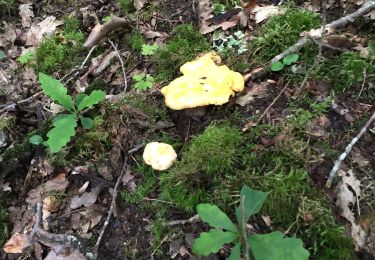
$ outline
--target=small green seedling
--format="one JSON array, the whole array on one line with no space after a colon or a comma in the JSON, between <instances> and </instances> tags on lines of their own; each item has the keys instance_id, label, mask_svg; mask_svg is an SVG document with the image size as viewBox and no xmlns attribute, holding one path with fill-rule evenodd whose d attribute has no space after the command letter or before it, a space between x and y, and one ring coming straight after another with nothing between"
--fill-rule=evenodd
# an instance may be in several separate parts
<instances>
[{"instance_id":1,"label":"small green seedling","mask_svg":"<svg viewBox=\"0 0 375 260\"><path fill-rule=\"evenodd\" d=\"M203 232L194 242L192 250L195 254L207 256L209 254L218 252L225 244L234 244L231 250L231 255L226 259L233 260L242 259L241 254L248 259L253 259L257 260L264 259L293 260L305 260L309 259L309 252L304 248L301 240L294 238L286 238L282 233L278 231L266 234L247 234L246 224L250 217L259 212L265 200L268 193L250 189L248 186L243 186L240 193L241 197L240 204L236 209L236 216L238 224L236 225L232 222L228 216L215 205L209 204L198 204L197 209L199 217L213 228L208 232Z\"/></svg>"},{"instance_id":2,"label":"small green seedling","mask_svg":"<svg viewBox=\"0 0 375 260\"><path fill-rule=\"evenodd\" d=\"M29 51L23 54L17 58L17 62L18 61L22 64L24 65L29 63L33 58L34 60L35 55L35 51L31 51L33 50Z\"/></svg>"},{"instance_id":3,"label":"small green seedling","mask_svg":"<svg viewBox=\"0 0 375 260\"><path fill-rule=\"evenodd\" d=\"M284 67L286 65L288 66L298 61L299 57L299 55L297 54L288 54L290 55L286 55L283 59L281 63L281 61L274 62L271 66L271 71L278 72L276 71L281 71Z\"/></svg>"},{"instance_id":4,"label":"small green seedling","mask_svg":"<svg viewBox=\"0 0 375 260\"><path fill-rule=\"evenodd\" d=\"M79 120L84 129L89 129L93 127L93 120L82 115L84 110L93 106L105 99L105 92L99 90L95 90L89 95L81 93L73 100L71 96L67 94L67 90L61 82L43 73L39 73L39 79L43 92L50 98L64 107L68 113L60 114L53 118L52 123L53 127L47 134L48 140L44 141L42 137L38 135L34 135L30 138L30 142L35 145L42 144L50 148L51 152L54 153L59 151L70 141L71 137L75 135L75 129L77 126L77 121Z\"/></svg>"},{"instance_id":5,"label":"small green seedling","mask_svg":"<svg viewBox=\"0 0 375 260\"><path fill-rule=\"evenodd\" d=\"M154 45L142 44L142 55L149 56L155 54L155 53L159 48L159 47L156 43L152 44Z\"/></svg>"},{"instance_id":6,"label":"small green seedling","mask_svg":"<svg viewBox=\"0 0 375 260\"><path fill-rule=\"evenodd\" d=\"M224 13L225 11L225 7L224 5L219 3L216 3L212 5L212 12L216 15L221 14L219 13Z\"/></svg>"},{"instance_id":7,"label":"small green seedling","mask_svg":"<svg viewBox=\"0 0 375 260\"><path fill-rule=\"evenodd\" d=\"M103 17L102 21L103 19L103 23L104 21L106 23L110 21L111 19L111 15L110 15Z\"/></svg>"},{"instance_id":8,"label":"small green seedling","mask_svg":"<svg viewBox=\"0 0 375 260\"><path fill-rule=\"evenodd\" d=\"M6 59L6 55L7 56L5 52L1 51L0 52L0 60L4 59L5 57Z\"/></svg>"},{"instance_id":9,"label":"small green seedling","mask_svg":"<svg viewBox=\"0 0 375 260\"><path fill-rule=\"evenodd\" d=\"M149 89L152 87L154 80L155 79L151 76L144 73L141 73L133 76L133 80L136 82L134 86L139 92L148 90Z\"/></svg>"}]
</instances>

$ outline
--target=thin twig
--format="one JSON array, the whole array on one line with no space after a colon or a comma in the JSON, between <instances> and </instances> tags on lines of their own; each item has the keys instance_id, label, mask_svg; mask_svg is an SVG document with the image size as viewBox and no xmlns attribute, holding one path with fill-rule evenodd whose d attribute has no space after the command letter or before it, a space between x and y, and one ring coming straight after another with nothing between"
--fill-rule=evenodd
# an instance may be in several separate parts
<instances>
[{"instance_id":1,"label":"thin twig","mask_svg":"<svg viewBox=\"0 0 375 260\"><path fill-rule=\"evenodd\" d=\"M124 160L122 167L121 166L121 171L118 177L113 191L112 200L109 211L108 212L107 217L103 225L102 229L98 238L95 245L95 256L97 257L98 255L99 247L102 239L109 223L112 216L113 210L116 204L117 195L118 193L118 189L125 173L127 170L128 165L127 160L128 162L128 157L126 154Z\"/></svg>"},{"instance_id":2,"label":"thin twig","mask_svg":"<svg viewBox=\"0 0 375 260\"><path fill-rule=\"evenodd\" d=\"M39 92L38 92L31 96L27 98L11 104L7 105L3 108L0 110L0 114L1 114L9 110L11 110L15 109L15 106L21 104L26 103L41 95L43 92L41 91Z\"/></svg>"},{"instance_id":3,"label":"thin twig","mask_svg":"<svg viewBox=\"0 0 375 260\"><path fill-rule=\"evenodd\" d=\"M165 223L165 226L169 226L182 225L188 224L195 223L200 221L199 214L198 216L197 214L192 217L188 219L184 220L176 220L170 221Z\"/></svg>"},{"instance_id":4,"label":"thin twig","mask_svg":"<svg viewBox=\"0 0 375 260\"><path fill-rule=\"evenodd\" d=\"M368 129L373 121L375 121L375 112L374 112L365 125L360 131L356 137L352 139L352 141L346 146L345 150L335 162L333 167L329 175L329 177L326 183L326 187L329 188L331 187L333 180L342 163L351 151L353 147L364 134Z\"/></svg>"},{"instance_id":5,"label":"thin twig","mask_svg":"<svg viewBox=\"0 0 375 260\"><path fill-rule=\"evenodd\" d=\"M363 80L362 84L361 89L358 95L357 100L359 100L360 96L361 96L366 84L367 80L367 73L366 66L363 70Z\"/></svg>"},{"instance_id":6,"label":"thin twig","mask_svg":"<svg viewBox=\"0 0 375 260\"><path fill-rule=\"evenodd\" d=\"M242 130L243 131L247 131L250 127L254 125L258 125L266 114L267 114L270 109L276 102L281 96L285 90L288 86L291 80L289 80L285 85L283 89L282 89L278 95L265 110L262 114L258 119L255 124L251 122L246 124Z\"/></svg>"},{"instance_id":7,"label":"thin twig","mask_svg":"<svg viewBox=\"0 0 375 260\"><path fill-rule=\"evenodd\" d=\"M114 44L109 38L108 40L109 42L112 46L116 52L121 65L124 81L124 92L128 91L127 90L128 85L127 84L127 80L126 73L123 61L122 60L121 56L117 48Z\"/></svg>"},{"instance_id":8,"label":"thin twig","mask_svg":"<svg viewBox=\"0 0 375 260\"><path fill-rule=\"evenodd\" d=\"M249 254L250 250L249 243L248 245L247 238L247 230L245 208L244 204L245 198L245 196L242 196L241 201L242 220L242 230L245 246L245 251L246 249L245 256L245 260L250 260Z\"/></svg>"}]
</instances>

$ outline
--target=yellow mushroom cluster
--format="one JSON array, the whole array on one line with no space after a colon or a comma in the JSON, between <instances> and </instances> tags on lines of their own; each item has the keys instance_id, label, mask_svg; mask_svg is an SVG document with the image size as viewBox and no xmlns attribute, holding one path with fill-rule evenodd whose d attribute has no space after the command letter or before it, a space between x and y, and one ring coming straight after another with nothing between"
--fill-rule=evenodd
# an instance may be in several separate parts
<instances>
[{"instance_id":1,"label":"yellow mushroom cluster","mask_svg":"<svg viewBox=\"0 0 375 260\"><path fill-rule=\"evenodd\" d=\"M179 110L187 108L192 108L200 106L213 105L221 105L229 101L229 97L234 95L235 92L241 92L244 88L244 77L239 73L231 70L225 65L218 66L215 62L220 63L221 59L216 53L208 53L193 61L185 63L180 69L182 76L172 81L169 85L162 88L161 91L165 98L165 105L174 110Z\"/></svg>"}]
</instances>

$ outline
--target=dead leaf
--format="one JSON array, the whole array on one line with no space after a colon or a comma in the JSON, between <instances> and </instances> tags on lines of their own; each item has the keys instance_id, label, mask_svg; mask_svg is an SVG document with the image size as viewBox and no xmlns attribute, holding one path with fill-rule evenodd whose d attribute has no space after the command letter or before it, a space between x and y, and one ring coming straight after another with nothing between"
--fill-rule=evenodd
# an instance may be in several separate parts
<instances>
[{"instance_id":1,"label":"dead leaf","mask_svg":"<svg viewBox=\"0 0 375 260\"><path fill-rule=\"evenodd\" d=\"M117 52L115 51L111 51L113 52L110 52L102 58L96 67L91 73L94 77L96 77L100 75L111 63L114 57L115 58L117 56Z\"/></svg>"},{"instance_id":2,"label":"dead leaf","mask_svg":"<svg viewBox=\"0 0 375 260\"><path fill-rule=\"evenodd\" d=\"M24 234L14 233L11 237L6 243L3 247L3 250L7 253L22 253L24 249L31 245L28 236Z\"/></svg>"},{"instance_id":3,"label":"dead leaf","mask_svg":"<svg viewBox=\"0 0 375 260\"><path fill-rule=\"evenodd\" d=\"M237 98L236 103L237 104L241 106L244 106L248 104L257 98L262 98L266 96L267 94L268 89L268 85L267 83L263 83L257 84L259 83L253 83L250 89L246 94L241 96Z\"/></svg>"},{"instance_id":4,"label":"dead leaf","mask_svg":"<svg viewBox=\"0 0 375 260\"><path fill-rule=\"evenodd\" d=\"M113 180L113 176L112 176L110 168L108 166L104 165L105 166L101 166L97 169L99 174L105 179L110 181Z\"/></svg>"},{"instance_id":5,"label":"dead leaf","mask_svg":"<svg viewBox=\"0 0 375 260\"><path fill-rule=\"evenodd\" d=\"M86 260L86 258L82 253L75 249L71 251L66 252L63 250L59 250L59 251L54 248L52 248L48 254L44 259L45 260Z\"/></svg>"},{"instance_id":6,"label":"dead leaf","mask_svg":"<svg viewBox=\"0 0 375 260\"><path fill-rule=\"evenodd\" d=\"M70 208L72 209L76 209L82 206L88 207L94 204L96 201L99 194L102 190L104 188L103 185L98 185L90 192L86 192L81 195L82 196L77 195L72 198L71 201Z\"/></svg>"},{"instance_id":7,"label":"dead leaf","mask_svg":"<svg viewBox=\"0 0 375 260\"><path fill-rule=\"evenodd\" d=\"M283 9L280 8L280 6L275 6L271 5L269 6L262 6L264 7L259 6L255 7L252 11L255 15L255 21L257 24L262 22L266 20L270 17L275 15L282 14L284 13Z\"/></svg>"},{"instance_id":8,"label":"dead leaf","mask_svg":"<svg viewBox=\"0 0 375 260\"><path fill-rule=\"evenodd\" d=\"M61 21L56 21L56 17L52 16L49 16L46 18L41 22L37 24L33 24L29 30L26 37L26 46L32 46L37 47L45 35L46 36L52 36L55 31L57 27L58 26L63 24L63 22Z\"/></svg>"},{"instance_id":9,"label":"dead leaf","mask_svg":"<svg viewBox=\"0 0 375 260\"><path fill-rule=\"evenodd\" d=\"M86 181L81 187L80 189L79 187L78 193L81 194L85 192L89 184L89 181Z\"/></svg>"},{"instance_id":10,"label":"dead leaf","mask_svg":"<svg viewBox=\"0 0 375 260\"><path fill-rule=\"evenodd\" d=\"M34 13L32 9L32 3L28 3L26 4L20 4L19 7L19 14L22 20L22 26L26 28L28 28L31 26L32 22L31 18L34 17Z\"/></svg>"},{"instance_id":11,"label":"dead leaf","mask_svg":"<svg viewBox=\"0 0 375 260\"><path fill-rule=\"evenodd\" d=\"M134 6L137 11L141 10L145 4L146 3L149 1L145 0L134 0Z\"/></svg>"},{"instance_id":12,"label":"dead leaf","mask_svg":"<svg viewBox=\"0 0 375 260\"><path fill-rule=\"evenodd\" d=\"M336 186L335 191L337 195L337 199L336 204L341 210L340 215L347 219L351 224L351 235L355 243L357 250L363 246L365 242L365 237L363 237L363 231L359 224L357 226L354 212L355 208L354 205L356 205L358 210L357 210L360 215L359 208L359 196L361 195L360 182L355 176L352 170L347 171L339 170L338 175L342 177L341 182Z\"/></svg>"}]
</instances>

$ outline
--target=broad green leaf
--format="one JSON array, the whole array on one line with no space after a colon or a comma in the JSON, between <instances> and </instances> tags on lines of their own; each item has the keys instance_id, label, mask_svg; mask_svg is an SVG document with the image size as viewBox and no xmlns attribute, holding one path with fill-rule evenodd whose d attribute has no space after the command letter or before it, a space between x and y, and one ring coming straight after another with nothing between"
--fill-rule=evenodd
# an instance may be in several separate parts
<instances>
[{"instance_id":1,"label":"broad green leaf","mask_svg":"<svg viewBox=\"0 0 375 260\"><path fill-rule=\"evenodd\" d=\"M148 75L146 78L146 81L153 82L154 82L154 78L153 77Z\"/></svg>"},{"instance_id":2,"label":"broad green leaf","mask_svg":"<svg viewBox=\"0 0 375 260\"><path fill-rule=\"evenodd\" d=\"M73 112L74 110L74 105L71 96L67 95L67 90L61 82L43 73L39 73L39 80L44 93L54 101L58 102L61 105L65 107L68 111Z\"/></svg>"},{"instance_id":3,"label":"broad green leaf","mask_svg":"<svg viewBox=\"0 0 375 260\"><path fill-rule=\"evenodd\" d=\"M94 121L90 118L85 117L81 116L80 117L80 121L84 129L91 129L93 126L94 125Z\"/></svg>"},{"instance_id":4,"label":"broad green leaf","mask_svg":"<svg viewBox=\"0 0 375 260\"><path fill-rule=\"evenodd\" d=\"M147 81L141 80L142 81L138 81L134 86L137 90L138 91L145 91L151 88L153 84L151 81Z\"/></svg>"},{"instance_id":5,"label":"broad green leaf","mask_svg":"<svg viewBox=\"0 0 375 260\"><path fill-rule=\"evenodd\" d=\"M106 23L110 21L111 19L111 15L110 15L103 17L103 19L102 20Z\"/></svg>"},{"instance_id":6,"label":"broad green leaf","mask_svg":"<svg viewBox=\"0 0 375 260\"><path fill-rule=\"evenodd\" d=\"M200 204L197 206L197 210L198 214L203 221L207 223L212 227L218 228L222 228L233 232L238 232L237 228L226 214L222 211L215 205L209 204Z\"/></svg>"},{"instance_id":7,"label":"broad green leaf","mask_svg":"<svg viewBox=\"0 0 375 260\"><path fill-rule=\"evenodd\" d=\"M139 81L143 80L146 76L144 73L141 73L133 76L133 80L138 82Z\"/></svg>"},{"instance_id":8,"label":"broad green leaf","mask_svg":"<svg viewBox=\"0 0 375 260\"><path fill-rule=\"evenodd\" d=\"M38 145L43 143L43 138L39 135L35 135L31 136L29 140L31 144Z\"/></svg>"},{"instance_id":9,"label":"broad green leaf","mask_svg":"<svg viewBox=\"0 0 375 260\"><path fill-rule=\"evenodd\" d=\"M74 114L70 114L59 118L60 119L54 122L53 123L54 128L51 129L47 134L48 139L44 144L50 148L53 154L54 153L60 151L62 147L63 147L70 141L71 137L75 135L75 127L77 126L76 115Z\"/></svg>"},{"instance_id":10,"label":"broad green leaf","mask_svg":"<svg viewBox=\"0 0 375 260\"><path fill-rule=\"evenodd\" d=\"M96 104L97 104L103 100L104 100L105 96L106 95L104 91L98 90L94 90L90 95L86 95L81 98L80 102L77 103L77 107L78 111L80 111L86 108L88 108Z\"/></svg>"},{"instance_id":11,"label":"broad green leaf","mask_svg":"<svg viewBox=\"0 0 375 260\"><path fill-rule=\"evenodd\" d=\"M278 61L274 63L271 65L271 71L278 72L276 71L280 71L284 68L284 64L282 62Z\"/></svg>"},{"instance_id":12,"label":"broad green leaf","mask_svg":"<svg viewBox=\"0 0 375 260\"><path fill-rule=\"evenodd\" d=\"M283 60L283 63L286 65L291 65L291 64L296 62L299 58L299 55L297 54L290 54L286 56L285 56Z\"/></svg>"},{"instance_id":13,"label":"broad green leaf","mask_svg":"<svg viewBox=\"0 0 375 260\"><path fill-rule=\"evenodd\" d=\"M245 221L247 222L250 216L255 214L259 212L268 194L269 193L250 189L247 185L243 186L240 193L242 199L244 196ZM241 227L242 227L242 211L241 202L240 205L236 208L236 212L237 220Z\"/></svg>"},{"instance_id":14,"label":"broad green leaf","mask_svg":"<svg viewBox=\"0 0 375 260\"><path fill-rule=\"evenodd\" d=\"M256 260L271 260L275 259L282 260L309 260L309 253L303 246L301 239L292 238L288 238L284 237L282 233L277 231L267 234L253 235L248 238L248 242L252 250L253 255Z\"/></svg>"},{"instance_id":15,"label":"broad green leaf","mask_svg":"<svg viewBox=\"0 0 375 260\"><path fill-rule=\"evenodd\" d=\"M80 93L76 96L75 101L75 103L78 104L86 97L88 96L84 93Z\"/></svg>"},{"instance_id":16,"label":"broad green leaf","mask_svg":"<svg viewBox=\"0 0 375 260\"><path fill-rule=\"evenodd\" d=\"M375 56L375 40L370 40L368 44L368 51L370 56Z\"/></svg>"},{"instance_id":17,"label":"broad green leaf","mask_svg":"<svg viewBox=\"0 0 375 260\"><path fill-rule=\"evenodd\" d=\"M5 52L1 51L0 52L0 60L4 59L5 57L6 59L6 55L7 56Z\"/></svg>"},{"instance_id":18,"label":"broad green leaf","mask_svg":"<svg viewBox=\"0 0 375 260\"><path fill-rule=\"evenodd\" d=\"M227 259L228 260L237 260L241 259L241 243L239 242L231 249L231 253Z\"/></svg>"},{"instance_id":19,"label":"broad green leaf","mask_svg":"<svg viewBox=\"0 0 375 260\"><path fill-rule=\"evenodd\" d=\"M31 60L34 58L34 51L29 51L25 53L18 57L17 60L18 61L22 64L26 64Z\"/></svg>"},{"instance_id":20,"label":"broad green leaf","mask_svg":"<svg viewBox=\"0 0 375 260\"><path fill-rule=\"evenodd\" d=\"M199 237L195 240L193 245L192 250L194 254L207 256L211 253L216 253L224 244L233 242L238 236L239 235L231 232L220 231L222 230L211 229L209 232L205 232L201 233Z\"/></svg>"}]
</instances>

